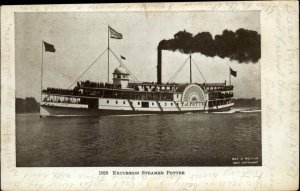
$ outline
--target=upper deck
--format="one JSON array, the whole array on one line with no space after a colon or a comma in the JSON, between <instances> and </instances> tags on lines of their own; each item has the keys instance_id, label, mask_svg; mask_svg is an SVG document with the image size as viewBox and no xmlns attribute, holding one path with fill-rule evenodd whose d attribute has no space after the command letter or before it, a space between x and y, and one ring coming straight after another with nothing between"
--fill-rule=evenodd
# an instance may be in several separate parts
<instances>
[{"instance_id":1,"label":"upper deck","mask_svg":"<svg viewBox=\"0 0 300 191\"><path fill-rule=\"evenodd\" d=\"M74 89L68 89L48 88L43 90L43 94L54 95L58 95L74 97L97 98L95 97L104 98L129 99L154 100L173 100L174 93L182 93L186 84L173 83L169 84L161 84L145 82L141 83L129 83L127 88L122 88L113 84L107 83L102 83L85 81L78 82ZM204 83L202 84L198 84L204 91L210 95L210 99L225 98L233 97L232 89L233 91L233 85L226 85L226 83Z\"/></svg>"}]
</instances>

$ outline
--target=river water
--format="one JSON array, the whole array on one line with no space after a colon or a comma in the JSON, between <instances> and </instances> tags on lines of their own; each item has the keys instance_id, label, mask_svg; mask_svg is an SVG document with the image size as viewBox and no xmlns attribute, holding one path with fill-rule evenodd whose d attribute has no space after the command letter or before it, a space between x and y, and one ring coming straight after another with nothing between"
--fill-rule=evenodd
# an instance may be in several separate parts
<instances>
[{"instance_id":1,"label":"river water","mask_svg":"<svg viewBox=\"0 0 300 191\"><path fill-rule=\"evenodd\" d=\"M235 166L234 161L252 157L252 163L237 164L244 166L248 165L253 166L261 165L261 113L256 111L245 113L203 113L156 115L128 116L107 116L99 118L75 117L56 117L40 118L38 114L16 114L16 159L18 167L73 167L96 166Z\"/></svg>"}]
</instances>

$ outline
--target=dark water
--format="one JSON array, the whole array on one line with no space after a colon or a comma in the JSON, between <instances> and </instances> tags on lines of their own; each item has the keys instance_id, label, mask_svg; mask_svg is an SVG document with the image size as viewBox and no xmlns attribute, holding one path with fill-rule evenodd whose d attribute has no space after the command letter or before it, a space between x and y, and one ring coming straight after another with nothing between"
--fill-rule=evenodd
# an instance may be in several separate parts
<instances>
[{"instance_id":1,"label":"dark water","mask_svg":"<svg viewBox=\"0 0 300 191\"><path fill-rule=\"evenodd\" d=\"M16 125L16 132L17 166L53 167L82 166L231 166L233 163L232 158L237 157L258 157L256 165L261 165L261 112L256 113L214 113L206 114L202 113L186 114L157 115L139 116L111 116L99 118L62 118L39 118L39 114L17 114Z\"/></svg>"}]
</instances>

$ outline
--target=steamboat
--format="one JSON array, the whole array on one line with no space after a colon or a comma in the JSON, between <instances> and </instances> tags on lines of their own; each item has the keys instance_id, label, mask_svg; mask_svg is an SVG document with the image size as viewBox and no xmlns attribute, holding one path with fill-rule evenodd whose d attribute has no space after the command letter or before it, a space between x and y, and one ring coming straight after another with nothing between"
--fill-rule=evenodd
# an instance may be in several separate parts
<instances>
[{"instance_id":1,"label":"steamboat","mask_svg":"<svg viewBox=\"0 0 300 191\"><path fill-rule=\"evenodd\" d=\"M109 66L108 69L108 80L106 83L102 82L82 81L76 80L74 83L74 88L61 89L57 88L41 88L40 117L51 116L92 116L115 115L146 114L166 114L177 113L200 112L222 111L229 110L234 105L233 98L233 85L231 85L231 75L236 76L236 72L230 68L229 73L229 84L225 82L217 83L206 83L208 82L198 83L192 81L192 57L191 53L184 64L190 63L190 83L176 83L174 82L162 83L162 50L158 49L157 56L157 82L139 82L122 62L109 47L109 39L107 51L108 53L108 67L109 65L109 57L110 53L116 57L120 64L112 74L112 83L109 83ZM118 39L122 39L122 34L115 31L109 27L108 33L108 37ZM54 46L43 41L44 46L42 51L55 52Z\"/></svg>"}]
</instances>

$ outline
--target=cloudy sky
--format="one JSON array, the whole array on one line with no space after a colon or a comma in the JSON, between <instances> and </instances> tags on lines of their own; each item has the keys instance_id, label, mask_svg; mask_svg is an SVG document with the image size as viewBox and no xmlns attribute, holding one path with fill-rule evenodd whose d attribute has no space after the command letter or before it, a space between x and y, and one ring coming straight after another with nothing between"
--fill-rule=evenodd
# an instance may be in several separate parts
<instances>
[{"instance_id":1,"label":"cloudy sky","mask_svg":"<svg viewBox=\"0 0 300 191\"><path fill-rule=\"evenodd\" d=\"M188 12L105 12L83 13L15 13L16 41L16 97L24 98L31 96L40 101L42 50L42 40L54 45L56 53L44 52L44 74L43 87L67 88L107 47L107 40L108 25L124 35L122 40L110 39L110 48L118 55L126 56L124 63L140 81L156 82L157 46L162 39L170 39L179 31L185 30L194 34L201 32L209 32L213 35L221 34L224 29L235 31L240 28L254 30L260 33L260 17L258 11L192 11ZM192 55L207 82L223 82L229 78L229 66L237 72L237 78L232 77L232 83L235 87L234 93L236 98L260 98L260 75L261 63L240 64L234 61L217 57L207 57L198 53ZM175 72L188 57L188 55L177 52L163 51L162 56L163 71L161 80L166 83ZM107 82L107 54L100 58L97 62L80 80L102 81ZM177 76L175 82L189 82L189 68L188 63ZM119 66L118 62L111 54L110 65L110 74ZM196 69L193 72L193 81L202 83L203 79Z\"/></svg>"}]
</instances>

